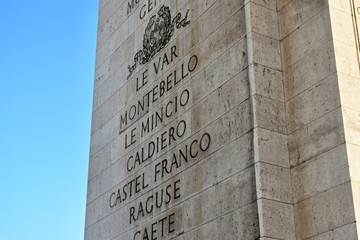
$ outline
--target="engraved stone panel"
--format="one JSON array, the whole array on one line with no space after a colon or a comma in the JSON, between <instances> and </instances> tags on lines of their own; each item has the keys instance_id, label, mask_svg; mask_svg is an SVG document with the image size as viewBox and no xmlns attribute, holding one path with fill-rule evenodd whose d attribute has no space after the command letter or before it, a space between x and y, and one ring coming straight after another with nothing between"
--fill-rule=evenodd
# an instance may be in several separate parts
<instances>
[{"instance_id":1,"label":"engraved stone panel","mask_svg":"<svg viewBox=\"0 0 360 240\"><path fill-rule=\"evenodd\" d=\"M101 2L99 26L90 158L85 239L156 239L209 237L230 231L234 233L233 239L242 236L256 238L258 234L255 176L252 139L253 119L251 109L244 1L171 1L139 0L119 2L109 0L106 4ZM229 230L238 222L245 224L235 230Z\"/></svg>"}]
</instances>

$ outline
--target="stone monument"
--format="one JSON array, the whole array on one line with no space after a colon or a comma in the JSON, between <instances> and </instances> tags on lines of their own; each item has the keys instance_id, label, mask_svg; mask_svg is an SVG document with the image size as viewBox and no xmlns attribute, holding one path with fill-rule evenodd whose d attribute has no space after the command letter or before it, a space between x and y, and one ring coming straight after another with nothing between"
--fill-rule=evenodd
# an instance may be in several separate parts
<instances>
[{"instance_id":1,"label":"stone monument","mask_svg":"<svg viewBox=\"0 0 360 240\"><path fill-rule=\"evenodd\" d=\"M155 240L166 239L187 240L204 239L269 240L335 240L359 239L360 197L360 116L359 37L360 1L350 0L100 0L91 137L85 231L85 240Z\"/></svg>"}]
</instances>

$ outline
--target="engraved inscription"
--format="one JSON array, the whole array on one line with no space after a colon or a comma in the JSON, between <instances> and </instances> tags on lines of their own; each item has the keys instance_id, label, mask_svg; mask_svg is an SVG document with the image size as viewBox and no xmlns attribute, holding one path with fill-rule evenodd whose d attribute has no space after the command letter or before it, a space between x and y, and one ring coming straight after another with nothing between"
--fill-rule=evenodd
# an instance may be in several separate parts
<instances>
[{"instance_id":1,"label":"engraved inscription","mask_svg":"<svg viewBox=\"0 0 360 240\"><path fill-rule=\"evenodd\" d=\"M192 90L188 87L180 89L181 84L191 79L192 73L198 68L199 60L198 55L190 55L181 60L176 44L170 47L155 59L155 55L166 47L174 33L175 28L185 27L191 23L188 19L189 9L183 18L180 12L173 19L168 6L161 6L157 14L151 17L145 31L142 49L135 54L133 66L129 66L129 79L139 64L150 64L129 81L134 81L134 93L138 94L136 98L120 111L120 123L119 134L123 134L123 140L122 150L131 152L124 162L124 167L131 176L109 194L108 206L115 211L126 206L128 210L127 222L137 228L133 235L133 240L144 239L157 239L176 233L176 211L172 210L156 220L154 219L142 226L141 222L166 208L170 208L181 200L182 194L182 184L181 179L175 175L195 163L211 146L211 136L207 131L189 139L185 139L191 135L191 124L179 116L187 109L192 102ZM156 6L156 1L147 0L140 10L141 19ZM133 0L128 7L128 15L139 1ZM173 69L161 75L170 63L174 63Z\"/></svg>"}]
</instances>

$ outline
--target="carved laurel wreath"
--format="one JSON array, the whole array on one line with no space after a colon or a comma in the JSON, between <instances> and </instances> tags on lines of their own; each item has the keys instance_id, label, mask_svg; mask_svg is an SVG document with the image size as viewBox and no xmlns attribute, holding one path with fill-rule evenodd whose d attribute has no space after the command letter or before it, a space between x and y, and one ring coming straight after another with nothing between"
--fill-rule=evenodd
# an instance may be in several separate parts
<instances>
[{"instance_id":1,"label":"carved laurel wreath","mask_svg":"<svg viewBox=\"0 0 360 240\"><path fill-rule=\"evenodd\" d=\"M143 42L143 49L137 52L134 57L134 63L132 66L128 66L129 71L128 80L138 65L147 63L160 51L167 45L173 36L175 27L178 29L182 27L185 27L191 23L187 20L189 11L188 9L183 19L181 19L181 13L178 13L172 20L171 13L169 7L162 5L157 14L151 17L145 31Z\"/></svg>"}]
</instances>

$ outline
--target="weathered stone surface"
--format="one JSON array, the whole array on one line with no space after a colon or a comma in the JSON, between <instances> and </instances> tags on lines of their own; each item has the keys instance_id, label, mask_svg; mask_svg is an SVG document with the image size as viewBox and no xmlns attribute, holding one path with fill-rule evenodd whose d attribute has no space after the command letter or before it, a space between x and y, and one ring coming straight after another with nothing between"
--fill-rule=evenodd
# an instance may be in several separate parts
<instances>
[{"instance_id":1,"label":"weathered stone surface","mask_svg":"<svg viewBox=\"0 0 360 240\"><path fill-rule=\"evenodd\" d=\"M272 69L268 67L257 64L252 64L254 65L250 65L250 75L249 75L251 91L251 95L258 94L265 97L281 101L284 101L284 91L283 86L282 75L280 71Z\"/></svg>"},{"instance_id":2,"label":"weathered stone surface","mask_svg":"<svg viewBox=\"0 0 360 240\"><path fill-rule=\"evenodd\" d=\"M258 202L259 213L260 223L260 232L261 236L267 236L271 238L282 239L287 239L291 240L295 239L294 236L294 218L292 208L294 207L290 204L286 204L274 201L264 199L259 201Z\"/></svg>"},{"instance_id":3,"label":"weathered stone surface","mask_svg":"<svg viewBox=\"0 0 360 240\"><path fill-rule=\"evenodd\" d=\"M334 52L333 47L333 43L334 42L330 41L321 48L318 48L302 59L287 69L284 73L284 78L287 81L284 81L285 95L285 99L288 100L292 99L305 90L308 89L336 72L336 68L335 59L333 58Z\"/></svg>"},{"instance_id":4,"label":"weathered stone surface","mask_svg":"<svg viewBox=\"0 0 360 240\"><path fill-rule=\"evenodd\" d=\"M308 199L305 200L295 205L295 221L300 223L296 231L298 239L304 239L312 237L352 223L355 221L355 217L353 203L351 196L351 185L349 182Z\"/></svg>"},{"instance_id":5,"label":"weathered stone surface","mask_svg":"<svg viewBox=\"0 0 360 240\"><path fill-rule=\"evenodd\" d=\"M258 219L256 205L253 203L227 214L220 218L216 220L212 221L205 225L188 232L185 236L181 236L174 239L184 239L188 240L205 239L224 239L224 235L228 239L256 239L258 236Z\"/></svg>"},{"instance_id":6,"label":"weathered stone surface","mask_svg":"<svg viewBox=\"0 0 360 240\"><path fill-rule=\"evenodd\" d=\"M325 9L328 5L327 0L298 0L296 1L292 1L279 11L279 18L283 21L279 21L280 25L281 33L281 38L284 38L308 21L311 21L311 18L315 16Z\"/></svg>"},{"instance_id":7,"label":"weathered stone surface","mask_svg":"<svg viewBox=\"0 0 360 240\"><path fill-rule=\"evenodd\" d=\"M296 203L338 186L345 183L349 180L349 172L348 165L346 157L346 152L345 143L317 157L295 167L291 170L293 178L293 189L296 189L294 196L294 202Z\"/></svg>"},{"instance_id":8,"label":"weathered stone surface","mask_svg":"<svg viewBox=\"0 0 360 240\"><path fill-rule=\"evenodd\" d=\"M289 134L302 127L330 112L333 111L340 106L340 101L337 78L336 74L334 74L320 82L287 102L286 107L287 114L288 118L288 123L287 127Z\"/></svg>"},{"instance_id":9,"label":"weathered stone surface","mask_svg":"<svg viewBox=\"0 0 360 240\"><path fill-rule=\"evenodd\" d=\"M308 239L310 240L335 240L342 239L353 240L357 240L358 238L356 224L351 224L344 226L325 233L311 238Z\"/></svg>"},{"instance_id":10,"label":"weathered stone surface","mask_svg":"<svg viewBox=\"0 0 360 240\"><path fill-rule=\"evenodd\" d=\"M252 52L249 56L249 60L251 63L255 63L269 67L276 70L281 70L280 46L280 45L279 41L270 38L253 32L249 33L248 37L250 42L248 47L254 51L258 51L264 53L262 54L254 54L254 52Z\"/></svg>"},{"instance_id":11,"label":"weathered stone surface","mask_svg":"<svg viewBox=\"0 0 360 240\"><path fill-rule=\"evenodd\" d=\"M258 163L255 165L256 171L256 178L258 179L257 184L257 194L258 198L271 199L280 202L288 203L292 203L292 194L291 181L290 170L287 168L280 167L264 163Z\"/></svg>"},{"instance_id":12,"label":"weathered stone surface","mask_svg":"<svg viewBox=\"0 0 360 240\"><path fill-rule=\"evenodd\" d=\"M254 95L254 107L255 123L255 127L263 128L274 131L280 133L286 133L285 123L286 125L285 118L285 109L283 102L267 98L259 95Z\"/></svg>"},{"instance_id":13,"label":"weathered stone surface","mask_svg":"<svg viewBox=\"0 0 360 240\"><path fill-rule=\"evenodd\" d=\"M309 54L316 49L317 49L331 39L331 27L329 13L327 8L314 17L314 18L311 22L307 22L301 26L300 26L298 30L293 32L283 40L282 47L282 51L284 67L286 69ZM290 21L287 19L283 19L280 21Z\"/></svg>"},{"instance_id":14,"label":"weathered stone surface","mask_svg":"<svg viewBox=\"0 0 360 240\"><path fill-rule=\"evenodd\" d=\"M334 111L313 122L289 135L289 144L290 166L296 166L303 162L313 158L345 142L344 129L342 125L341 111L342 110L338 109Z\"/></svg>"},{"instance_id":15,"label":"weathered stone surface","mask_svg":"<svg viewBox=\"0 0 360 240\"><path fill-rule=\"evenodd\" d=\"M277 24L277 12L268 8L267 7L256 4L251 1L246 6L246 11L249 11L248 15L250 16L248 23L250 22L251 24L252 25L248 27L248 30L251 29L251 31L268 37L274 39L278 39L279 35Z\"/></svg>"},{"instance_id":16,"label":"weathered stone surface","mask_svg":"<svg viewBox=\"0 0 360 240\"><path fill-rule=\"evenodd\" d=\"M263 162L282 167L289 168L288 149L287 137L286 135L271 131L260 128L256 128L254 135L254 147L256 155L254 156L255 162Z\"/></svg>"}]
</instances>

